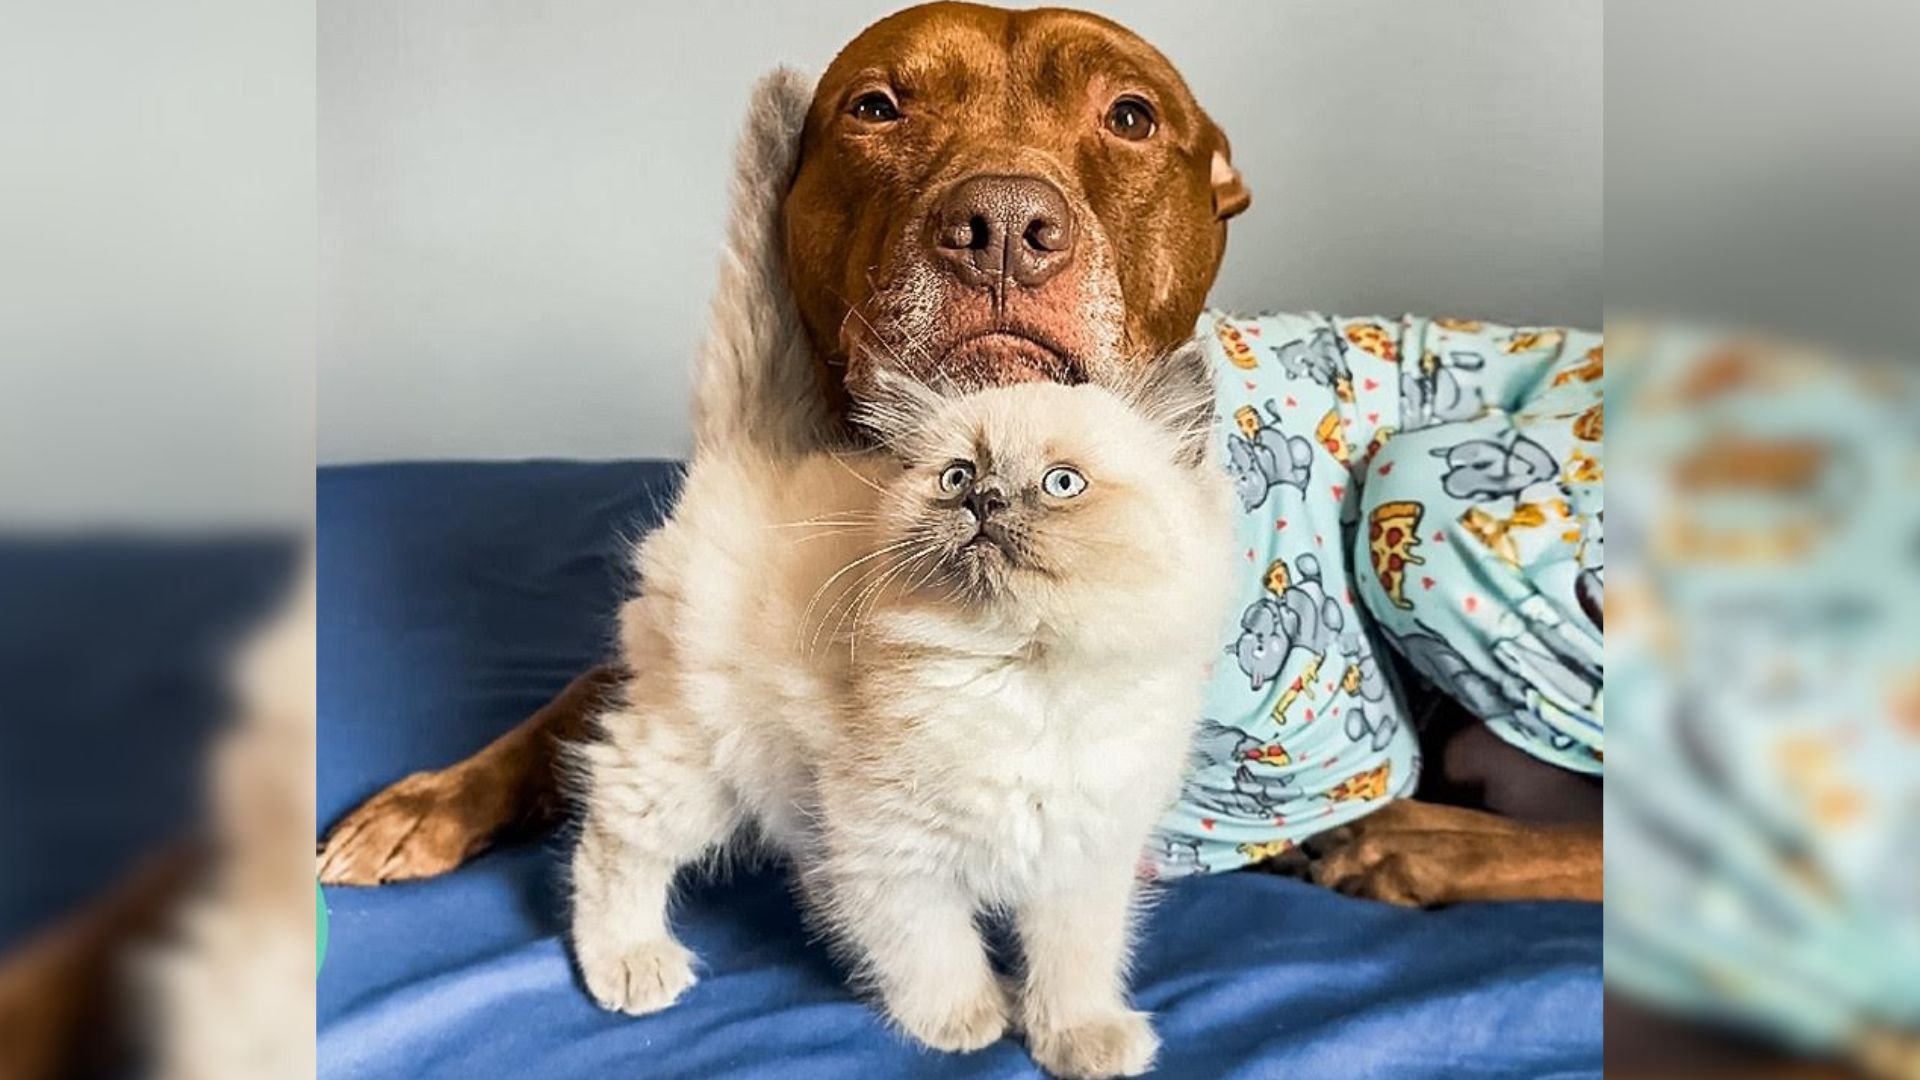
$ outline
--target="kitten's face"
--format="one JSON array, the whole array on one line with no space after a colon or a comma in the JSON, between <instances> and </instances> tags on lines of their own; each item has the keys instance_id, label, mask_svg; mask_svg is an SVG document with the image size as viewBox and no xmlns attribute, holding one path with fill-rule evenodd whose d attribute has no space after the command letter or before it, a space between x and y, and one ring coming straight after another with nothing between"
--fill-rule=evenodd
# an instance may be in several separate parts
<instances>
[{"instance_id":1,"label":"kitten's face","mask_svg":"<svg viewBox=\"0 0 1920 1080\"><path fill-rule=\"evenodd\" d=\"M929 589L944 589L962 603L994 604L1071 603L1077 596L1117 588L1156 572L1173 553L1164 540L1191 496L1196 463L1173 433L1103 388L1034 383L988 389L942 403L924 414L909 444L900 448L907 468L888 486L885 541L907 543L926 568L919 577Z\"/></svg>"}]
</instances>

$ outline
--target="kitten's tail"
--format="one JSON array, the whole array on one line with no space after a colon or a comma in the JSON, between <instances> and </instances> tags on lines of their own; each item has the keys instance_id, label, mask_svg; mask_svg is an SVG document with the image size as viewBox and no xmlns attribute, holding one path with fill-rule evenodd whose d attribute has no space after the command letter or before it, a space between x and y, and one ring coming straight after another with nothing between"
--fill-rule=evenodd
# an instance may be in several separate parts
<instances>
[{"instance_id":1,"label":"kitten's tail","mask_svg":"<svg viewBox=\"0 0 1920 1080\"><path fill-rule=\"evenodd\" d=\"M780 210L796 164L802 130L812 93L812 81L793 69L780 66L753 87L746 121L736 149L727 239L706 335L696 366L693 423L695 454L748 441L773 450L796 450L821 444L832 432L810 351L785 274Z\"/></svg>"}]
</instances>

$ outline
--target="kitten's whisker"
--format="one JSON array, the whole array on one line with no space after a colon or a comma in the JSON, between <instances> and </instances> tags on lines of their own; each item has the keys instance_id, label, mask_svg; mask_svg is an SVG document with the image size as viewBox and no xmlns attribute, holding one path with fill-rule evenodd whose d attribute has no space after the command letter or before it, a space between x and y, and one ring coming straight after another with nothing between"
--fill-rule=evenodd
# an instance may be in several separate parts
<instances>
[{"instance_id":1,"label":"kitten's whisker","mask_svg":"<svg viewBox=\"0 0 1920 1080\"><path fill-rule=\"evenodd\" d=\"M889 565L888 571L861 590L842 617L842 624L850 616L852 620L852 627L848 634L849 660L850 665L857 659L856 646L861 623L866 613L862 604L870 606L881 602L883 591L889 582L905 568L911 565L912 555L910 554ZM837 623L833 634L838 635L841 623Z\"/></svg>"},{"instance_id":2,"label":"kitten's whisker","mask_svg":"<svg viewBox=\"0 0 1920 1080\"><path fill-rule=\"evenodd\" d=\"M762 527L769 529L790 528L816 524L856 524L873 522L879 518L878 513L852 511L830 514L825 514L810 518L787 522L770 523Z\"/></svg>"},{"instance_id":3,"label":"kitten's whisker","mask_svg":"<svg viewBox=\"0 0 1920 1080\"><path fill-rule=\"evenodd\" d=\"M874 527L874 522L824 522L790 526L766 526L766 528L806 528L810 531L798 537L794 542L803 543L825 537L845 537L849 534L856 534Z\"/></svg>"},{"instance_id":4,"label":"kitten's whisker","mask_svg":"<svg viewBox=\"0 0 1920 1080\"><path fill-rule=\"evenodd\" d=\"M842 604L846 604L828 639L837 634L849 615L857 607L866 586L891 569L906 557L887 561L865 571L851 583L823 614L812 635L808 648L808 656L814 655L820 647L822 633L826 627L826 621Z\"/></svg>"},{"instance_id":5,"label":"kitten's whisker","mask_svg":"<svg viewBox=\"0 0 1920 1080\"><path fill-rule=\"evenodd\" d=\"M824 538L844 538L847 533L856 531L865 526L856 526L852 527L824 528L821 531L807 534L796 539L795 544L802 544Z\"/></svg>"},{"instance_id":6,"label":"kitten's whisker","mask_svg":"<svg viewBox=\"0 0 1920 1080\"><path fill-rule=\"evenodd\" d=\"M913 541L899 541L853 559L824 581L815 591L803 611L799 621L802 636L804 637L806 625L821 598L830 587L844 575L861 565L907 547Z\"/></svg>"},{"instance_id":7,"label":"kitten's whisker","mask_svg":"<svg viewBox=\"0 0 1920 1080\"><path fill-rule=\"evenodd\" d=\"M926 570L907 586L907 592L916 592L927 585L941 570L938 548L933 541L927 541L927 554L931 557Z\"/></svg>"},{"instance_id":8,"label":"kitten's whisker","mask_svg":"<svg viewBox=\"0 0 1920 1080\"><path fill-rule=\"evenodd\" d=\"M858 601L856 601L853 625L849 635L849 664L855 659L855 649L862 624L869 618L884 599L884 591L890 583L911 570L915 562L932 553L930 545L924 545L921 549L910 553L896 563L894 569L862 595L867 601L864 610L860 609Z\"/></svg>"},{"instance_id":9,"label":"kitten's whisker","mask_svg":"<svg viewBox=\"0 0 1920 1080\"><path fill-rule=\"evenodd\" d=\"M834 625L832 634L837 635L847 616L857 605L866 585L886 573L909 555L883 561L861 572L852 582L845 586L821 614L818 622L814 624L805 653L810 657L817 655L828 620L833 617L836 610L841 610L841 615ZM908 543L904 541L893 548L896 553ZM805 635L804 623L801 632Z\"/></svg>"},{"instance_id":10,"label":"kitten's whisker","mask_svg":"<svg viewBox=\"0 0 1920 1080\"><path fill-rule=\"evenodd\" d=\"M892 494L869 478L861 474L845 461L840 454L828 452L827 456L851 476L869 488L885 497Z\"/></svg>"}]
</instances>

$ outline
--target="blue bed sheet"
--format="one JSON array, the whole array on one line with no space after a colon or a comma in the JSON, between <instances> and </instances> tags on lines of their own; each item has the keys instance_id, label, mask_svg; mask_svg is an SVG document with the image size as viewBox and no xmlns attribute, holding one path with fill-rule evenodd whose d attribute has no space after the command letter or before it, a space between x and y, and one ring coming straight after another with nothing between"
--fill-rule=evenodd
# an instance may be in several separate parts
<instances>
[{"instance_id":1,"label":"blue bed sheet","mask_svg":"<svg viewBox=\"0 0 1920 1080\"><path fill-rule=\"evenodd\" d=\"M669 1011L639 1020L601 1012L581 990L564 946L563 842L558 839L499 850L440 880L368 890L328 889L333 941L319 985L319 1075L331 1078L644 1077L810 1078L1039 1076L1021 1047L1010 1040L965 1057L925 1054L888 1031L869 1007L853 997L826 951L806 937L778 869L744 870L688 888L675 922L704 962L703 980ZM468 753L518 721L605 652L610 619L624 586L623 549L670 505L677 470L664 463L537 463L344 467L322 470L319 482L320 656L319 814L323 825L391 779ZM1601 1075L1601 921L1598 906L1575 904L1468 905L1437 912L1411 912L1351 899L1270 875L1243 873L1183 881L1163 891L1146 920L1135 980L1137 1002L1156 1013L1165 1045L1157 1075L1172 1077L1557 1077Z\"/></svg>"}]
</instances>

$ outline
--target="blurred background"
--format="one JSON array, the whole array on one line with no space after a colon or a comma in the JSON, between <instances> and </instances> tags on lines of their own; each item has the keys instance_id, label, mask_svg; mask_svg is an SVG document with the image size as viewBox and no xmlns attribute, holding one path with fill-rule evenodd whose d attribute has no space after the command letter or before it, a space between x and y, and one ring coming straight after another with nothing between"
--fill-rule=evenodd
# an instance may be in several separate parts
<instances>
[{"instance_id":1,"label":"blurred background","mask_svg":"<svg viewBox=\"0 0 1920 1080\"><path fill-rule=\"evenodd\" d=\"M704 322L720 239L730 152L750 82L779 62L817 73L856 31L899 5L867 0L782 4L737 0L687 4L333 0L319 8L319 459L328 463L399 459L684 456L690 361ZM1168 55L1230 138L1255 197L1252 211L1235 220L1215 303L1227 307L1395 315L1410 311L1594 327L1601 319L1601 6L1597 0L1178 4L1136 0L1082 4L1136 30Z\"/></svg>"},{"instance_id":2,"label":"blurred background","mask_svg":"<svg viewBox=\"0 0 1920 1080\"><path fill-rule=\"evenodd\" d=\"M315 15L306 5L232 0L181 0L165 4L26 1L6 4L0 30L0 1078L154 1074L179 1077L310 1076L314 909L310 862L313 687L309 612L304 677L296 659L249 691L237 668L297 581L313 511ZM236 867L273 865L273 850L299 856L278 895L231 889ZM266 840L225 833L214 809L251 785L270 794L241 800ZM266 732L275 748L223 770L213 759Z\"/></svg>"}]
</instances>

